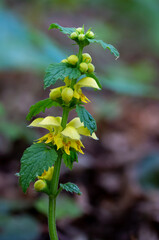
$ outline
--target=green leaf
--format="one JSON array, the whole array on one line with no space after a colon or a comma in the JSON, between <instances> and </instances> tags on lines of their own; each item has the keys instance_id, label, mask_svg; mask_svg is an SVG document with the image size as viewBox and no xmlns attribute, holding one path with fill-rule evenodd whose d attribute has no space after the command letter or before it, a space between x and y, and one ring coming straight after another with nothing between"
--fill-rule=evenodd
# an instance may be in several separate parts
<instances>
[{"instance_id":1,"label":"green leaf","mask_svg":"<svg viewBox=\"0 0 159 240\"><path fill-rule=\"evenodd\" d=\"M95 120L92 116L83 106L77 105L76 107L76 111L81 121L82 122L84 123L84 127L87 127L89 129L91 134L95 131L97 130L96 122Z\"/></svg>"},{"instance_id":2,"label":"green leaf","mask_svg":"<svg viewBox=\"0 0 159 240\"><path fill-rule=\"evenodd\" d=\"M73 167L73 165L74 162L78 162L78 157L76 152L74 151L70 151L70 155L67 155L65 152L62 156L62 157L64 161L65 166L69 168L71 171Z\"/></svg>"},{"instance_id":3,"label":"green leaf","mask_svg":"<svg viewBox=\"0 0 159 240\"><path fill-rule=\"evenodd\" d=\"M46 72L44 80L44 87L45 89L51 85L55 84L58 79L64 80L65 77L69 77L71 79L76 79L80 77L81 76L81 72L75 67L71 67L69 64L65 63L53 63L55 64L50 64L48 68L47 67Z\"/></svg>"},{"instance_id":4,"label":"green leaf","mask_svg":"<svg viewBox=\"0 0 159 240\"><path fill-rule=\"evenodd\" d=\"M83 194L81 193L79 188L78 187L78 186L73 183L67 182L69 183L64 184L60 184L60 186L62 189L67 191L68 192L69 192L73 193L73 192L79 195Z\"/></svg>"},{"instance_id":5,"label":"green leaf","mask_svg":"<svg viewBox=\"0 0 159 240\"><path fill-rule=\"evenodd\" d=\"M24 194L29 186L30 182L35 181L36 177L42 175L42 173L54 164L57 159L58 156L56 151L52 148L48 147L46 144L42 143L38 143L32 145L24 151L24 153L21 159L20 179L20 184L22 187Z\"/></svg>"},{"instance_id":6,"label":"green leaf","mask_svg":"<svg viewBox=\"0 0 159 240\"><path fill-rule=\"evenodd\" d=\"M26 118L29 122L33 116L35 116L41 112L45 112L46 108L48 108L48 109L52 107L53 106L60 106L60 104L55 101L54 101L49 98L42 100L31 106L28 114Z\"/></svg>"},{"instance_id":7,"label":"green leaf","mask_svg":"<svg viewBox=\"0 0 159 240\"><path fill-rule=\"evenodd\" d=\"M99 80L95 75L96 74L90 73L86 73L87 78L88 77L92 77L96 82L100 89L101 87L102 89L102 86Z\"/></svg>"},{"instance_id":8,"label":"green leaf","mask_svg":"<svg viewBox=\"0 0 159 240\"><path fill-rule=\"evenodd\" d=\"M49 26L49 30L52 29L57 29L61 31L61 32L65 34L69 34L69 35L75 31L77 30L74 28L63 27L57 24L58 23L53 23Z\"/></svg>"},{"instance_id":9,"label":"green leaf","mask_svg":"<svg viewBox=\"0 0 159 240\"><path fill-rule=\"evenodd\" d=\"M102 40L93 39L89 39L87 40L91 43L97 43L101 45L104 49L105 50L108 48L109 49L111 53L115 55L116 59L118 59L120 55L118 51L115 47L110 44L108 44L102 41Z\"/></svg>"}]
</instances>

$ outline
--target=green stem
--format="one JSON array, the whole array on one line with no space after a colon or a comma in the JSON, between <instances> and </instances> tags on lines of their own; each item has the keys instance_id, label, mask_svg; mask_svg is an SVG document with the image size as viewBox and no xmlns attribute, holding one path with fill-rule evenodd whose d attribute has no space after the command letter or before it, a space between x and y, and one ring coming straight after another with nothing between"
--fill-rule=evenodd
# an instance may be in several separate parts
<instances>
[{"instance_id":1,"label":"green stem","mask_svg":"<svg viewBox=\"0 0 159 240\"><path fill-rule=\"evenodd\" d=\"M49 228L50 240L58 240L57 232L56 227L56 198L58 194L61 191L58 191L58 187L60 172L62 158L62 154L60 151L58 154L58 157L54 165L54 170L53 177L50 184L50 188L49 203L48 221ZM63 128L65 128L67 123L69 111L69 108L63 108L63 113L62 120L61 124Z\"/></svg>"},{"instance_id":2,"label":"green stem","mask_svg":"<svg viewBox=\"0 0 159 240\"><path fill-rule=\"evenodd\" d=\"M68 118L69 110L70 112L69 108L65 107L64 109L63 107L63 113L61 125L63 128L63 130L66 126Z\"/></svg>"},{"instance_id":3,"label":"green stem","mask_svg":"<svg viewBox=\"0 0 159 240\"><path fill-rule=\"evenodd\" d=\"M79 45L78 60L79 58L77 66L78 68L80 63L81 63L82 59L83 46L81 45Z\"/></svg>"}]
</instances>

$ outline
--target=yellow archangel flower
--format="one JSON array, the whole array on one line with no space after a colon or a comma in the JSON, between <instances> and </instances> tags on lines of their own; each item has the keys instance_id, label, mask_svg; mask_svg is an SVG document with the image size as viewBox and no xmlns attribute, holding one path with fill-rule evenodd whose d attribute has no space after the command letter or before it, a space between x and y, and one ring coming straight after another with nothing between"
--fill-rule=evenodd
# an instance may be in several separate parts
<instances>
[{"instance_id":1,"label":"yellow archangel flower","mask_svg":"<svg viewBox=\"0 0 159 240\"><path fill-rule=\"evenodd\" d=\"M81 123L80 119L77 117L72 120L67 124L65 129L63 131L61 124L61 117L57 117L47 116L49 117L35 119L29 126L30 127L40 127L49 130L49 133L38 139L38 143L44 142L47 143L52 143L52 144L57 146L57 149L63 148L66 153L66 154L70 155L70 148L72 148L81 153L84 154L81 148L82 147L84 147L80 139L81 139L81 135L88 136L96 140L98 139L94 132L91 136L89 129L88 131L88 129L84 127L83 123Z\"/></svg>"},{"instance_id":2,"label":"yellow archangel flower","mask_svg":"<svg viewBox=\"0 0 159 240\"><path fill-rule=\"evenodd\" d=\"M74 97L81 100L81 101L87 103L91 101L82 93L82 92L81 88L84 87L89 87L97 89L100 89L96 82L93 78L89 77L86 77L82 79L77 82L74 86Z\"/></svg>"},{"instance_id":3,"label":"yellow archangel flower","mask_svg":"<svg viewBox=\"0 0 159 240\"><path fill-rule=\"evenodd\" d=\"M48 167L50 168L46 171L45 169L41 176L38 176L38 179L44 180L51 181L53 175L54 167L52 166L53 167Z\"/></svg>"},{"instance_id":4,"label":"yellow archangel flower","mask_svg":"<svg viewBox=\"0 0 159 240\"><path fill-rule=\"evenodd\" d=\"M66 85L64 86L52 89L50 93L50 98L53 100L57 100L55 99L62 96L62 99L67 103L69 103L73 97L80 100L85 103L91 102L90 101L83 93L81 88L86 87L88 87L96 89L100 89L96 82L93 78L89 77L86 77L80 80L74 85L74 89L73 90L70 88L71 84L71 81L67 76L64 81Z\"/></svg>"}]
</instances>

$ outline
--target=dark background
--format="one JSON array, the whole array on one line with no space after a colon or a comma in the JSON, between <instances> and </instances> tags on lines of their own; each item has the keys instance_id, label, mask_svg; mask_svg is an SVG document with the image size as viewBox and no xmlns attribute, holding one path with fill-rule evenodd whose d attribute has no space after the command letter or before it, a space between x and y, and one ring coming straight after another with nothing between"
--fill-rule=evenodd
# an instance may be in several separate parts
<instances>
[{"instance_id":1,"label":"dark background","mask_svg":"<svg viewBox=\"0 0 159 240\"><path fill-rule=\"evenodd\" d=\"M29 129L25 127L29 124L25 119L30 106L40 100L48 97L49 89L43 91L43 81L45 68L52 62L59 62L70 54L77 54L77 46L71 45L72 41L57 30L48 31L49 25L54 22L66 27L81 27L84 23L86 29L91 28L97 34L98 38L114 45L120 52L120 57L116 62L113 55L96 45L89 46L84 50L91 54L96 68L96 72L102 83L104 90L95 92L87 90L83 92L93 101L86 106L97 121L99 142L84 138L85 155L79 155L79 164L75 163L72 172L62 166L60 182L70 181L76 183L82 191L82 196L76 196L68 194L62 194L58 200L57 223L60 240L159 240L159 234L159 147L159 104L158 100L159 72L158 68L159 60L159 2L155 0L82 0L78 1L50 0L5 0L0 2L0 240L49 240L47 225L47 200L43 194L36 193L31 185L26 195L23 194L18 184L18 179L14 174L19 171L21 157L25 148L32 144L33 140L43 135L41 130ZM55 115L61 114L60 109L54 108L38 116ZM74 111L69 118L76 116Z\"/></svg>"}]
</instances>

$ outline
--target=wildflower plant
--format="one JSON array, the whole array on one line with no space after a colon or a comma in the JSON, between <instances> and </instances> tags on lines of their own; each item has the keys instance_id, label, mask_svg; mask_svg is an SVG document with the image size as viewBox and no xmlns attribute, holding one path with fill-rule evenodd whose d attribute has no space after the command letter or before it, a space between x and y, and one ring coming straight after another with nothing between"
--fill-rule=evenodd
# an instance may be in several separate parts
<instances>
[{"instance_id":1,"label":"wildflower plant","mask_svg":"<svg viewBox=\"0 0 159 240\"><path fill-rule=\"evenodd\" d=\"M73 183L68 182L63 184L59 182L60 169L62 160L67 167L72 170L74 162L78 162L78 153L84 154L83 150L84 146L81 140L83 135L98 140L95 132L97 129L96 122L89 112L85 109L84 104L91 101L84 95L84 88L87 87L92 88L99 91L102 87L98 79L95 74L95 67L92 63L92 57L87 53L83 53L84 46L94 43L99 43L105 50L109 49L112 54L117 58L119 57L119 53L112 45L105 43L101 40L97 40L95 34L89 29L85 34L84 26L81 28L68 28L62 27L57 24L51 24L49 29L58 29L65 34L79 46L79 51L77 55L72 55L58 63L50 64L46 70L46 74L44 80L44 89L45 89L56 83L59 79L63 81L63 85L59 87L51 89L48 98L40 101L31 107L27 117L29 121L35 116L46 109L57 106L62 108L63 112L62 116L48 116L44 118L36 118L28 127L38 127L46 129L46 134L34 142L30 147L25 150L21 160L21 168L19 174L19 182L25 194L31 182L34 182L34 189L38 192L42 192L48 195L49 199L48 220L50 239L53 240L58 240L56 228L56 199L60 192L63 190L80 195L81 193L79 188ZM68 118L69 112L74 109L77 111L77 116L68 123Z\"/></svg>"}]
</instances>

